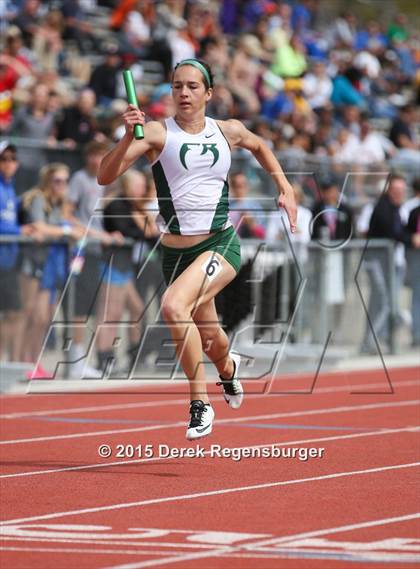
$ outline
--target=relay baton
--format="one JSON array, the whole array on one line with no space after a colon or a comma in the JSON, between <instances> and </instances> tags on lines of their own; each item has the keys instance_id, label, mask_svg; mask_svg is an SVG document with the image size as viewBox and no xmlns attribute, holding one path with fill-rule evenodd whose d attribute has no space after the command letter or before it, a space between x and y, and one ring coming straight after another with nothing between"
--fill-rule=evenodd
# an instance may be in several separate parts
<instances>
[{"instance_id":1,"label":"relay baton","mask_svg":"<svg viewBox=\"0 0 420 569\"><path fill-rule=\"evenodd\" d=\"M123 76L127 97L128 103L137 107L138 105L135 87L132 73L129 69L123 71ZM143 128L141 124L136 124L134 127L134 137L137 139L144 139L144 133Z\"/></svg>"}]
</instances>

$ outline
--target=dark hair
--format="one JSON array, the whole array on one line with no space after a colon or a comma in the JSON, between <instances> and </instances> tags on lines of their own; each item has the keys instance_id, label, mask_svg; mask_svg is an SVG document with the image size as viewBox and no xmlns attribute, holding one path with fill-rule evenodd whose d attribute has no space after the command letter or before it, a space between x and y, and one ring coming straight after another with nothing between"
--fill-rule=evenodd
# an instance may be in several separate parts
<instances>
[{"instance_id":1,"label":"dark hair","mask_svg":"<svg viewBox=\"0 0 420 569\"><path fill-rule=\"evenodd\" d=\"M412 184L414 193L416 194L420 194L420 178L417 178L413 180Z\"/></svg>"},{"instance_id":2,"label":"dark hair","mask_svg":"<svg viewBox=\"0 0 420 569\"><path fill-rule=\"evenodd\" d=\"M402 112L408 113L411 112L414 108L413 104L409 103L404 105L400 108L401 113Z\"/></svg>"},{"instance_id":3,"label":"dark hair","mask_svg":"<svg viewBox=\"0 0 420 569\"><path fill-rule=\"evenodd\" d=\"M396 172L392 173L391 173L388 180L388 189L394 181L402 180L402 181L406 182L406 179L404 175L400 173Z\"/></svg>"},{"instance_id":4,"label":"dark hair","mask_svg":"<svg viewBox=\"0 0 420 569\"><path fill-rule=\"evenodd\" d=\"M88 156L93 154L97 154L109 151L109 147L108 143L94 140L92 140L86 144L84 148L84 152L85 156Z\"/></svg>"},{"instance_id":5,"label":"dark hair","mask_svg":"<svg viewBox=\"0 0 420 569\"><path fill-rule=\"evenodd\" d=\"M332 188L334 187L338 187L338 183L336 179L332 177L328 178L325 178L321 181L320 186L320 191L323 192L327 191Z\"/></svg>"},{"instance_id":6,"label":"dark hair","mask_svg":"<svg viewBox=\"0 0 420 569\"><path fill-rule=\"evenodd\" d=\"M193 60L202 65L206 70L208 74L209 80L210 78L210 83L209 85L207 81L206 78L202 73L203 78L203 82L206 88L206 89L213 88L214 84L214 79L212 71L208 63L201 59L195 58L191 58L191 60ZM184 65L183 61L181 61L176 64L172 74L171 82L173 82L175 72L179 66L182 66L187 64L186 62Z\"/></svg>"}]
</instances>

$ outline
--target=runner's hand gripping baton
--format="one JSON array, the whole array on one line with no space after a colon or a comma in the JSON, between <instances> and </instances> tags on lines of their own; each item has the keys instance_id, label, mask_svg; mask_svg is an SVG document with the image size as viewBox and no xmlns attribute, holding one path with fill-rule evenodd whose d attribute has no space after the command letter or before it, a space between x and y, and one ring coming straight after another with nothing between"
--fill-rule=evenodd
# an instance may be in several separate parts
<instances>
[{"instance_id":1,"label":"runner's hand gripping baton","mask_svg":"<svg viewBox=\"0 0 420 569\"><path fill-rule=\"evenodd\" d=\"M127 97L128 103L137 107L138 109L138 105L136 93L133 77L131 70L123 70L123 78L125 86ZM143 128L141 124L136 124L134 127L134 137L137 139L144 139L144 133Z\"/></svg>"}]
</instances>

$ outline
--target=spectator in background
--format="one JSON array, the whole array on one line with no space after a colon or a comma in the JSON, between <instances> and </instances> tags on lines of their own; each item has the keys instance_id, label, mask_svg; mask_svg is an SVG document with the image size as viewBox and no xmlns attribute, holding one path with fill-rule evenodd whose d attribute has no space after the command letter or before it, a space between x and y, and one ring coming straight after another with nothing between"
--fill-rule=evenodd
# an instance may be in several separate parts
<instances>
[{"instance_id":1,"label":"spectator in background","mask_svg":"<svg viewBox=\"0 0 420 569\"><path fill-rule=\"evenodd\" d=\"M0 3L0 35L4 33L9 25L10 25L11 21L15 19L18 13L19 8L17 4L14 0L6 0Z\"/></svg>"},{"instance_id":2,"label":"spectator in background","mask_svg":"<svg viewBox=\"0 0 420 569\"><path fill-rule=\"evenodd\" d=\"M305 97L303 89L303 79L295 78L297 79L286 79L284 82L284 89L287 96L293 107L293 111L292 112L295 116L300 115L300 117L307 115L312 115L312 111L310 106L308 102Z\"/></svg>"},{"instance_id":3,"label":"spectator in background","mask_svg":"<svg viewBox=\"0 0 420 569\"><path fill-rule=\"evenodd\" d=\"M31 50L24 46L22 32L20 28L15 25L11 25L6 31L5 38L5 44L3 53L9 57L10 65L17 66L23 65L25 69L25 73L19 73L22 74L26 74L30 71L32 71L34 60L34 55Z\"/></svg>"},{"instance_id":4,"label":"spectator in background","mask_svg":"<svg viewBox=\"0 0 420 569\"><path fill-rule=\"evenodd\" d=\"M147 111L149 115L153 120L157 120L167 118L171 116L174 112L174 105L172 95L172 86L168 83L164 83L155 88L152 94L149 107L148 107Z\"/></svg>"},{"instance_id":5,"label":"spectator in background","mask_svg":"<svg viewBox=\"0 0 420 569\"><path fill-rule=\"evenodd\" d=\"M133 8L135 6L136 0L120 0L114 3L110 18L110 28L115 31L120 30L124 23L127 17L127 15Z\"/></svg>"},{"instance_id":6,"label":"spectator in background","mask_svg":"<svg viewBox=\"0 0 420 569\"><path fill-rule=\"evenodd\" d=\"M118 44L114 43L107 43L104 47L105 60L94 69L90 79L89 87L94 91L98 105L108 107L117 96L117 80L119 76L121 60Z\"/></svg>"},{"instance_id":7,"label":"spectator in background","mask_svg":"<svg viewBox=\"0 0 420 569\"><path fill-rule=\"evenodd\" d=\"M151 40L152 27L155 20L155 10L153 4L150 0L138 0L133 6L131 11L127 14L124 28L129 42L137 49L147 45Z\"/></svg>"},{"instance_id":8,"label":"spectator in background","mask_svg":"<svg viewBox=\"0 0 420 569\"><path fill-rule=\"evenodd\" d=\"M260 108L260 103L256 91L257 84L261 69L259 63L259 59L263 57L264 53L257 38L247 33L239 39L238 45L233 57L229 71L229 89L238 102L238 111L240 116L250 117L254 118L259 112Z\"/></svg>"},{"instance_id":9,"label":"spectator in background","mask_svg":"<svg viewBox=\"0 0 420 569\"><path fill-rule=\"evenodd\" d=\"M98 137L97 123L93 115L96 103L96 97L93 90L85 88L80 93L76 104L63 110L62 117L58 120L57 129L57 136L58 140L63 141L68 148L74 148L79 144L85 144Z\"/></svg>"},{"instance_id":10,"label":"spectator in background","mask_svg":"<svg viewBox=\"0 0 420 569\"><path fill-rule=\"evenodd\" d=\"M196 45L190 36L186 22L175 29L169 32L168 37L169 46L172 54L172 62L178 62L184 59L194 58L196 55ZM166 78L169 80L170 75Z\"/></svg>"},{"instance_id":11,"label":"spectator in background","mask_svg":"<svg viewBox=\"0 0 420 569\"><path fill-rule=\"evenodd\" d=\"M299 2L294 4L292 11L291 22L293 29L295 33L301 36L308 31L310 26L312 17L311 8L312 3L311 0L302 0Z\"/></svg>"},{"instance_id":12,"label":"spectator in background","mask_svg":"<svg viewBox=\"0 0 420 569\"><path fill-rule=\"evenodd\" d=\"M312 210L313 219L312 230L312 239L321 240L327 236L327 240L334 240L345 241L352 236L353 228L353 215L351 209L340 200L339 187L333 180L327 180L320 186L321 197Z\"/></svg>"},{"instance_id":13,"label":"spectator in background","mask_svg":"<svg viewBox=\"0 0 420 569\"><path fill-rule=\"evenodd\" d=\"M160 61L164 69L164 73L165 79L169 79L172 68L172 54L168 44L168 38L164 35L162 36L156 35L156 10L154 4L151 0L138 0L132 7L131 11L129 11L123 24L122 33L119 38L123 51L135 55L141 59L154 60Z\"/></svg>"},{"instance_id":14,"label":"spectator in background","mask_svg":"<svg viewBox=\"0 0 420 569\"><path fill-rule=\"evenodd\" d=\"M275 74L283 78L290 78L301 77L306 70L307 66L305 54L305 48L298 36L295 34L291 37L290 42L283 45L276 50L272 70Z\"/></svg>"},{"instance_id":15,"label":"spectator in background","mask_svg":"<svg viewBox=\"0 0 420 569\"><path fill-rule=\"evenodd\" d=\"M53 146L55 144L54 129L54 116L48 109L50 91L48 85L41 83L37 83L31 88L28 104L21 107L17 110L12 127L12 131L14 135L19 137L38 141L42 144ZM40 163L38 158L34 166L39 168Z\"/></svg>"},{"instance_id":16,"label":"spectator in background","mask_svg":"<svg viewBox=\"0 0 420 569\"><path fill-rule=\"evenodd\" d=\"M63 57L63 51L64 45L62 40L62 36L64 28L64 22L62 14L60 10L50 10L40 23L33 38L33 49L38 67L44 72L58 71Z\"/></svg>"},{"instance_id":17,"label":"spectator in background","mask_svg":"<svg viewBox=\"0 0 420 569\"><path fill-rule=\"evenodd\" d=\"M342 331L343 319L350 265L348 258L338 247L330 245L330 241L337 241L340 245L347 242L353 235L353 216L352 211L341 199L337 183L331 179L323 182L320 188L320 200L313 206L312 231L311 236L321 247L328 250L328 254L324 256L324 265L319 266L319 258L315 265L314 278L317 288L322 287L322 294L326 304L324 308L328 309L327 313L330 330L334 330L334 339L340 338ZM319 335L316 341L325 341Z\"/></svg>"},{"instance_id":18,"label":"spectator in background","mask_svg":"<svg viewBox=\"0 0 420 569\"><path fill-rule=\"evenodd\" d=\"M132 247L105 247L104 252L104 278L100 296L99 321L108 323L106 327L101 327L98 338L98 367L106 374L110 373L115 364L114 344L118 323L122 321L123 312L126 307L129 312L131 325L128 332L130 344L128 350L130 360L129 365L131 370L136 360L141 332L141 318L144 307L143 303L137 292L134 282L134 274L133 251ZM121 178L122 191L120 196L112 200L104 209L104 227L109 233L119 232L125 237L133 239L141 244L148 240L156 241L158 233L153 217L143 206L143 199L146 193L146 179L143 173L129 169Z\"/></svg>"},{"instance_id":19,"label":"spectator in background","mask_svg":"<svg viewBox=\"0 0 420 569\"><path fill-rule=\"evenodd\" d=\"M267 61L272 61L274 55L275 47L274 43L270 35L269 22L269 15L263 15L257 22L254 28L253 33L255 37L257 37L261 47L264 51L266 55Z\"/></svg>"},{"instance_id":20,"label":"spectator in background","mask_svg":"<svg viewBox=\"0 0 420 569\"><path fill-rule=\"evenodd\" d=\"M215 79L215 83L218 84L222 83L227 75L228 70L231 63L231 59L229 55L229 47L225 37L221 36L206 38L201 44L201 50L200 57L206 61L212 68Z\"/></svg>"},{"instance_id":21,"label":"spectator in background","mask_svg":"<svg viewBox=\"0 0 420 569\"><path fill-rule=\"evenodd\" d=\"M372 45L358 53L353 60L353 66L362 73L364 83L362 86L366 95L370 94L372 82L378 79L382 70L379 58L381 55L381 45L372 44Z\"/></svg>"},{"instance_id":22,"label":"spectator in background","mask_svg":"<svg viewBox=\"0 0 420 569\"><path fill-rule=\"evenodd\" d=\"M380 340L389 342L391 307L393 303L395 310L395 314L399 321L403 320L399 304L401 288L403 283L405 271L404 250L401 244L410 245L412 240L405 230L400 210L405 200L406 192L406 181L402 176L394 174L389 178L387 191L379 199L374 208L371 216L367 237L373 239L384 238L393 240L396 244L393 266L389 266L387 250L381 249L367 248L364 260L370 283L370 293L368 311L370 320L367 324L361 351L368 352L376 352L375 339L369 325L371 325L375 336ZM391 300L391 294L389 278L390 271L394 271L394 298Z\"/></svg>"},{"instance_id":23,"label":"spectator in background","mask_svg":"<svg viewBox=\"0 0 420 569\"><path fill-rule=\"evenodd\" d=\"M23 139L27 140L28 144L23 146L20 153L21 170L17 179L17 184L25 190L32 186L34 178L36 180L38 176L40 168L48 162L47 147L52 147L56 144L54 117L53 113L48 109L49 101L49 88L46 84L39 82L34 85L30 90L28 103L17 109L11 129L13 135Z\"/></svg>"},{"instance_id":24,"label":"spectator in background","mask_svg":"<svg viewBox=\"0 0 420 569\"><path fill-rule=\"evenodd\" d=\"M331 102L337 107L348 105L359 107L363 107L365 104L364 98L355 87L352 82L352 78L353 72L351 68L348 68L345 62L341 62L337 74L333 80L333 91L331 97Z\"/></svg>"},{"instance_id":25,"label":"spectator in background","mask_svg":"<svg viewBox=\"0 0 420 569\"><path fill-rule=\"evenodd\" d=\"M198 53L202 42L209 38L217 36L219 33L219 28L217 22L216 10L214 10L214 5L204 0L199 0L196 2L188 3L187 12L187 29L190 36L195 45L196 54Z\"/></svg>"},{"instance_id":26,"label":"spectator in background","mask_svg":"<svg viewBox=\"0 0 420 569\"><path fill-rule=\"evenodd\" d=\"M166 1L159 3L156 8L159 23L166 29L164 30L172 29L176 29L182 27L185 23L184 14L185 12L186 0L166 0Z\"/></svg>"},{"instance_id":27,"label":"spectator in background","mask_svg":"<svg viewBox=\"0 0 420 569\"><path fill-rule=\"evenodd\" d=\"M9 132L13 119L13 94L19 80L24 77L29 77L32 73L32 65L27 56L27 50L22 49L22 36L21 32L17 26L11 26L7 28L5 35L5 44L3 50L0 54L0 134Z\"/></svg>"},{"instance_id":28,"label":"spectator in background","mask_svg":"<svg viewBox=\"0 0 420 569\"><path fill-rule=\"evenodd\" d=\"M336 139L331 143L330 148L334 162L341 164L352 164L359 156L359 140L357 136L344 127L338 133Z\"/></svg>"},{"instance_id":29,"label":"spectator in background","mask_svg":"<svg viewBox=\"0 0 420 569\"><path fill-rule=\"evenodd\" d=\"M379 45L383 50L386 49L388 42L386 35L382 31L381 25L377 20L372 20L367 23L366 28L359 29L356 34L354 45L355 50L363 50L368 48L373 45Z\"/></svg>"},{"instance_id":30,"label":"spectator in background","mask_svg":"<svg viewBox=\"0 0 420 569\"><path fill-rule=\"evenodd\" d=\"M100 373L85 362L86 353L84 346L85 324L89 318L95 316L97 308L97 300L102 276L100 268L101 256L101 247L99 242L87 244L78 254L82 265L81 269L76 266L75 299L75 307L73 337L69 353L69 374L71 378L94 377L101 377ZM104 194L104 187L99 185L97 181L97 173L102 159L107 152L108 144L101 142L91 141L84 149L85 167L77 171L71 177L68 197L69 203L69 217L83 226L89 228L89 236L95 238L104 243L110 243L113 238L119 240L120 234L109 235L103 228L102 217L98 210Z\"/></svg>"},{"instance_id":31,"label":"spectator in background","mask_svg":"<svg viewBox=\"0 0 420 569\"><path fill-rule=\"evenodd\" d=\"M50 90L49 95L47 107L47 110L53 114L54 116L54 124L56 124L56 119L57 115L60 111L62 106L62 98L59 92L55 90Z\"/></svg>"},{"instance_id":32,"label":"spectator in background","mask_svg":"<svg viewBox=\"0 0 420 569\"><path fill-rule=\"evenodd\" d=\"M254 238L263 239L265 236L265 230L264 221L265 215L258 200L249 198L249 186L247 177L241 171L230 175L230 218L239 236L243 238Z\"/></svg>"},{"instance_id":33,"label":"spectator in background","mask_svg":"<svg viewBox=\"0 0 420 569\"><path fill-rule=\"evenodd\" d=\"M367 116L363 114L360 124L360 132L359 153L356 159L357 164L371 165L374 169L375 166L382 165L386 157L384 147L378 133L373 130Z\"/></svg>"},{"instance_id":34,"label":"spectator in background","mask_svg":"<svg viewBox=\"0 0 420 569\"><path fill-rule=\"evenodd\" d=\"M420 145L416 142L414 128L416 120L416 108L412 105L406 105L401 109L398 117L394 120L389 134L389 138L398 149L420 150Z\"/></svg>"},{"instance_id":35,"label":"spectator in background","mask_svg":"<svg viewBox=\"0 0 420 569\"><path fill-rule=\"evenodd\" d=\"M312 147L311 152L316 156L321 158L325 158L332 155L336 137L334 135L332 126L330 123L321 121L321 117L320 116L316 131L312 137Z\"/></svg>"},{"instance_id":36,"label":"spectator in background","mask_svg":"<svg viewBox=\"0 0 420 569\"><path fill-rule=\"evenodd\" d=\"M303 92L308 102L312 109L316 109L324 107L328 105L331 97L333 86L332 81L327 72L325 62L316 59L312 64L312 71L306 74L303 80Z\"/></svg>"},{"instance_id":37,"label":"spectator in background","mask_svg":"<svg viewBox=\"0 0 420 569\"><path fill-rule=\"evenodd\" d=\"M67 245L52 244L46 247L29 247L24 253L22 265L22 297L24 301L23 317L20 323L20 328L22 335L22 361L35 363L39 358L52 313L57 302L56 295L58 290L62 289L68 275L68 254ZM60 239L67 236L77 240L83 236L84 230L79 227L73 227L68 219L66 203L69 175L69 168L63 163L51 163L41 168L38 186L22 195L22 211L28 221L36 224L44 236L51 239ZM51 377L39 363L30 375L30 379Z\"/></svg>"},{"instance_id":38,"label":"spectator in background","mask_svg":"<svg viewBox=\"0 0 420 569\"><path fill-rule=\"evenodd\" d=\"M359 107L354 105L346 105L342 107L341 106L338 121L338 125L340 125L348 130L358 138L360 137L360 125L361 111Z\"/></svg>"},{"instance_id":39,"label":"spectator in background","mask_svg":"<svg viewBox=\"0 0 420 569\"><path fill-rule=\"evenodd\" d=\"M270 15L269 24L269 36L270 42L275 50L288 43L293 33L291 22L292 9L291 9L290 5L285 2L278 3L277 11L275 11Z\"/></svg>"},{"instance_id":40,"label":"spectator in background","mask_svg":"<svg viewBox=\"0 0 420 569\"><path fill-rule=\"evenodd\" d=\"M356 17L349 11L347 11L342 13L333 23L330 29L330 45L336 48L352 48L354 44L357 32L356 27Z\"/></svg>"},{"instance_id":41,"label":"spectator in background","mask_svg":"<svg viewBox=\"0 0 420 569\"><path fill-rule=\"evenodd\" d=\"M8 132L11 126L13 119L13 92L18 82L21 77L30 76L31 72L30 67L14 56L4 50L0 55L0 134Z\"/></svg>"},{"instance_id":42,"label":"spectator in background","mask_svg":"<svg viewBox=\"0 0 420 569\"><path fill-rule=\"evenodd\" d=\"M13 22L22 32L24 41L26 46L31 47L33 39L38 30L38 27L41 21L43 10L40 0L24 0L23 4L17 16Z\"/></svg>"},{"instance_id":43,"label":"spectator in background","mask_svg":"<svg viewBox=\"0 0 420 569\"><path fill-rule=\"evenodd\" d=\"M407 27L407 17L404 13L399 13L395 15L392 23L388 26L387 35L389 40L392 44L406 41L409 37L409 33Z\"/></svg>"},{"instance_id":44,"label":"spectator in background","mask_svg":"<svg viewBox=\"0 0 420 569\"><path fill-rule=\"evenodd\" d=\"M2 360L6 358L12 361L19 361L21 348L20 336L18 332L18 324L22 306L18 274L17 262L19 251L19 244L1 244L0 249L0 355ZM19 165L16 152L16 147L6 140L0 143L0 235L17 235L36 236L36 227L30 224L20 226L18 222L18 202L13 184L13 179Z\"/></svg>"},{"instance_id":45,"label":"spectator in background","mask_svg":"<svg viewBox=\"0 0 420 569\"><path fill-rule=\"evenodd\" d=\"M413 193L413 197L408 200L401 206L400 211L401 217L404 223L408 222L409 216L411 214L412 210L420 206L420 178L415 178L412 184Z\"/></svg>"},{"instance_id":46,"label":"spectator in background","mask_svg":"<svg viewBox=\"0 0 420 569\"><path fill-rule=\"evenodd\" d=\"M235 103L230 90L225 85L215 84L213 88L213 94L211 99L207 105L206 111L207 115L213 118L221 120L227 120L234 116Z\"/></svg>"},{"instance_id":47,"label":"spectator in background","mask_svg":"<svg viewBox=\"0 0 420 569\"><path fill-rule=\"evenodd\" d=\"M407 233L411 239L411 243L406 250L407 265L408 271L408 281L412 291L411 315L412 319L412 346L416 348L420 348L420 204L411 210L408 220L407 227ZM420 202L420 191L417 198Z\"/></svg>"},{"instance_id":48,"label":"spectator in background","mask_svg":"<svg viewBox=\"0 0 420 569\"><path fill-rule=\"evenodd\" d=\"M64 30L63 39L75 41L80 53L85 54L85 53L98 51L98 41L95 36L94 32L89 22L86 21L82 4L79 0L62 0L61 10L64 18L65 29Z\"/></svg>"},{"instance_id":49,"label":"spectator in background","mask_svg":"<svg viewBox=\"0 0 420 569\"><path fill-rule=\"evenodd\" d=\"M372 130L370 123L367 117L363 116L360 122L360 135L357 136L347 128L343 128L338 132L337 140L332 143L332 147L334 161L341 163L345 163L375 167L382 164L386 157L384 148L381 140L378 134Z\"/></svg>"}]
</instances>

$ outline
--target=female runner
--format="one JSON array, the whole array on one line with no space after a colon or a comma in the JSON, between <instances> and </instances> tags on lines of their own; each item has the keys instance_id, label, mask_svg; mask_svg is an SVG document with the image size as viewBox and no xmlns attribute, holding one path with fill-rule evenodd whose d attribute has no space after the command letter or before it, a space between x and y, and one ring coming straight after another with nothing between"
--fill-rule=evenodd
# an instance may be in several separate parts
<instances>
[{"instance_id":1,"label":"female runner","mask_svg":"<svg viewBox=\"0 0 420 569\"><path fill-rule=\"evenodd\" d=\"M240 244L228 216L228 174L231 162L231 150L236 147L248 149L272 177L279 192L279 206L286 209L292 233L296 224L296 204L293 190L274 155L265 143L237 120L218 121L205 116L205 108L212 95L213 79L209 66L202 60L186 59L176 65L172 80L172 91L176 115L161 122L155 121L145 122L145 114L133 105L129 105L123 116L126 131L124 136L103 159L99 170L98 179L99 184L109 184L124 172L142 155L146 155L152 166L159 204L158 226L161 232L161 243L163 270L168 287L162 298L161 306L162 314L170 329L176 348L177 355L190 385L190 419L187 429L187 439L197 439L211 433L214 413L208 399L203 361L203 350L218 370L225 399L232 408L239 408L243 399L243 389L238 377L240 355L229 351L228 338L219 323L215 307L215 296L234 279L240 268ZM136 124L144 125L144 139L134 140L133 130Z\"/></svg>"}]
</instances>

